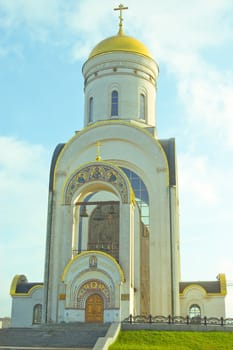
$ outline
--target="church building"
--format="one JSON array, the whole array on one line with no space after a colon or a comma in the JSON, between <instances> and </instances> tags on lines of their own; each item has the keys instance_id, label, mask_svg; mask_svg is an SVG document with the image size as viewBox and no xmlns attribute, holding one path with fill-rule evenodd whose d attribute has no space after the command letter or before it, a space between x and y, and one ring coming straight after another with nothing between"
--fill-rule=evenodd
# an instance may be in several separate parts
<instances>
[{"instance_id":1,"label":"church building","mask_svg":"<svg viewBox=\"0 0 233 350\"><path fill-rule=\"evenodd\" d=\"M208 282L181 282L180 263L179 212L175 138L158 139L156 127L156 93L159 68L148 48L138 40L125 34L123 28L122 12L125 8L122 4L115 10L119 10L119 30L117 34L101 41L93 48L83 66L84 88L84 128L76 133L67 143L58 145L53 154L50 172L46 250L44 282L30 283L25 275L16 275L13 279L10 290L12 298L12 326L17 327L43 323L80 322L119 322L131 315L161 315L225 317L226 280L224 274L219 274L216 281Z\"/></svg>"}]
</instances>

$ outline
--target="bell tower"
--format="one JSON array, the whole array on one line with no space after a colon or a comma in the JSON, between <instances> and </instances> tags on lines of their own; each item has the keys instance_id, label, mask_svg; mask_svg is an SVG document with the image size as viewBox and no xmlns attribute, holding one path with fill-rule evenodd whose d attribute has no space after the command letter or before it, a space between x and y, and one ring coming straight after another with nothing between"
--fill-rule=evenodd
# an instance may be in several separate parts
<instances>
[{"instance_id":1,"label":"bell tower","mask_svg":"<svg viewBox=\"0 0 233 350\"><path fill-rule=\"evenodd\" d=\"M124 34L123 25L122 10L128 8L121 5L114 10L120 10L119 23L119 30L117 34L102 41L95 46L83 66L84 85L85 97L85 113L84 122L85 126L89 125L98 121L117 120L136 121L142 126L156 127L155 113L156 95L156 88L158 73L158 66L146 46L136 39Z\"/></svg>"},{"instance_id":2,"label":"bell tower","mask_svg":"<svg viewBox=\"0 0 233 350\"><path fill-rule=\"evenodd\" d=\"M173 138L160 140L156 134L156 87L159 69L147 47L136 39L124 34L122 11L128 9L121 4L116 10L120 13L118 34L103 40L94 47L83 66L85 115L84 120L85 127L74 135L66 144L59 144L54 152L51 164L49 190L46 250L44 283L29 284L25 276L16 276L12 283L11 292L13 299L13 324L18 326L31 324L32 316L43 312L43 323L80 322L121 322L131 315L154 316L186 316L195 313L212 315L224 313L225 277L221 274L217 283L197 282L180 282L180 266L179 209L175 142Z\"/></svg>"}]
</instances>

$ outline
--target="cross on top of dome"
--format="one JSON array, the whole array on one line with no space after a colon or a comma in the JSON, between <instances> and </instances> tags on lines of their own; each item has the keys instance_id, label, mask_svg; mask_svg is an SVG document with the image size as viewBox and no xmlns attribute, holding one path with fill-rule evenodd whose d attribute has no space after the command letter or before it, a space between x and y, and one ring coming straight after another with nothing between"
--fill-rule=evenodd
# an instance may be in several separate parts
<instances>
[{"instance_id":1,"label":"cross on top of dome","mask_svg":"<svg viewBox=\"0 0 233 350\"><path fill-rule=\"evenodd\" d=\"M129 8L127 7L126 7L122 4L121 4L116 8L114 8L114 11L120 11L120 13L119 20L120 18L119 27L119 33L117 34L123 34L123 19L122 12L123 10L127 10Z\"/></svg>"}]
</instances>

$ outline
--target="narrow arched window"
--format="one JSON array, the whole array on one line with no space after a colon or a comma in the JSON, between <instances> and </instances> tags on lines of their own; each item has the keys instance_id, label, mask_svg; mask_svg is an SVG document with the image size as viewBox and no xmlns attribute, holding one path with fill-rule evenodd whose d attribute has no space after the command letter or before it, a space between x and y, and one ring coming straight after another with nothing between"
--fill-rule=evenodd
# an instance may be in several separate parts
<instances>
[{"instance_id":1,"label":"narrow arched window","mask_svg":"<svg viewBox=\"0 0 233 350\"><path fill-rule=\"evenodd\" d=\"M146 115L145 106L145 96L144 94L140 94L140 106L139 117L141 120L145 120L145 113Z\"/></svg>"},{"instance_id":2,"label":"narrow arched window","mask_svg":"<svg viewBox=\"0 0 233 350\"><path fill-rule=\"evenodd\" d=\"M36 304L33 309L33 324L37 324L41 323L42 317L42 305L40 304Z\"/></svg>"},{"instance_id":3,"label":"narrow arched window","mask_svg":"<svg viewBox=\"0 0 233 350\"><path fill-rule=\"evenodd\" d=\"M201 315L201 310L199 306L200 305L194 304L190 306L189 311L189 318L192 319L196 319L196 320L200 319Z\"/></svg>"},{"instance_id":4,"label":"narrow arched window","mask_svg":"<svg viewBox=\"0 0 233 350\"><path fill-rule=\"evenodd\" d=\"M90 97L89 102L88 116L88 120L89 124L91 122L93 122L93 97Z\"/></svg>"},{"instance_id":5,"label":"narrow arched window","mask_svg":"<svg viewBox=\"0 0 233 350\"><path fill-rule=\"evenodd\" d=\"M118 116L118 91L114 90L113 92L112 90L111 99L111 114L112 118L114 116Z\"/></svg>"}]
</instances>

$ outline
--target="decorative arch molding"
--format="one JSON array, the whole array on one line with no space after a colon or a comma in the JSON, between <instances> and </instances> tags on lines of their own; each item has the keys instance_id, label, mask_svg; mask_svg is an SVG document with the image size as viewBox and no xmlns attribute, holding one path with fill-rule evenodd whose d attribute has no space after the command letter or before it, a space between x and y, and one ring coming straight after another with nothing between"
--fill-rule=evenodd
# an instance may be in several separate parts
<instances>
[{"instance_id":1,"label":"decorative arch molding","mask_svg":"<svg viewBox=\"0 0 233 350\"><path fill-rule=\"evenodd\" d=\"M104 307L107 308L116 307L116 302L115 298L118 294L119 283L110 275L111 271L107 272L99 269L92 271L85 270L74 277L74 279L66 283L66 305L72 308L84 309L87 298L93 294L97 294L101 296L104 302Z\"/></svg>"},{"instance_id":2,"label":"decorative arch molding","mask_svg":"<svg viewBox=\"0 0 233 350\"><path fill-rule=\"evenodd\" d=\"M81 273L88 271L107 271L105 272L111 271L111 278L115 277L114 278L119 285L125 281L124 273L122 269L116 260L110 255L104 252L100 251L87 251L79 254L74 257L69 261L64 270L62 276L62 282L67 284L75 278Z\"/></svg>"},{"instance_id":3,"label":"decorative arch molding","mask_svg":"<svg viewBox=\"0 0 233 350\"><path fill-rule=\"evenodd\" d=\"M65 286L65 295L66 305L68 308L81 309L85 309L85 304L88 297L94 294L97 294L102 297L105 309L119 308L120 302L120 285L125 281L124 274L120 266L116 260L108 254L100 251L86 251L75 256L67 265L63 273L62 280Z\"/></svg>"},{"instance_id":4,"label":"decorative arch molding","mask_svg":"<svg viewBox=\"0 0 233 350\"><path fill-rule=\"evenodd\" d=\"M97 268L93 270L91 269L86 269L82 271L79 271L77 275L70 281L66 285L66 296L67 304L71 307L77 308L84 309L85 302L88 297L93 294L100 294L104 302L105 308L108 308L114 304L115 297L117 285L116 280L113 279L109 271L105 271L102 269ZM106 295L109 295L109 298L106 298ZM88 260L92 259L92 255ZM84 302L80 304L80 300ZM97 284L94 282L98 282Z\"/></svg>"},{"instance_id":5,"label":"decorative arch molding","mask_svg":"<svg viewBox=\"0 0 233 350\"><path fill-rule=\"evenodd\" d=\"M208 294L205 288L200 285L195 284L191 284L187 286L186 286L182 293L180 294L184 297L187 297L189 294L198 293L200 297L204 297Z\"/></svg>"},{"instance_id":6,"label":"decorative arch molding","mask_svg":"<svg viewBox=\"0 0 233 350\"><path fill-rule=\"evenodd\" d=\"M134 195L129 181L127 177L121 169L114 165L104 162L96 161L83 166L76 170L69 178L66 182L64 189L63 196L63 203L66 205L70 205L73 197L76 192L80 192L82 187L95 182L101 182L114 188L121 198L122 203L126 204L134 201Z\"/></svg>"},{"instance_id":7,"label":"decorative arch molding","mask_svg":"<svg viewBox=\"0 0 233 350\"><path fill-rule=\"evenodd\" d=\"M90 279L92 280L85 281L80 287L77 293L77 308L80 309L85 309L85 305L86 301L90 295L94 294L98 294L99 295L103 298L104 304L104 308L107 309L114 307L114 296L113 296L109 287L105 282L98 279Z\"/></svg>"}]
</instances>

